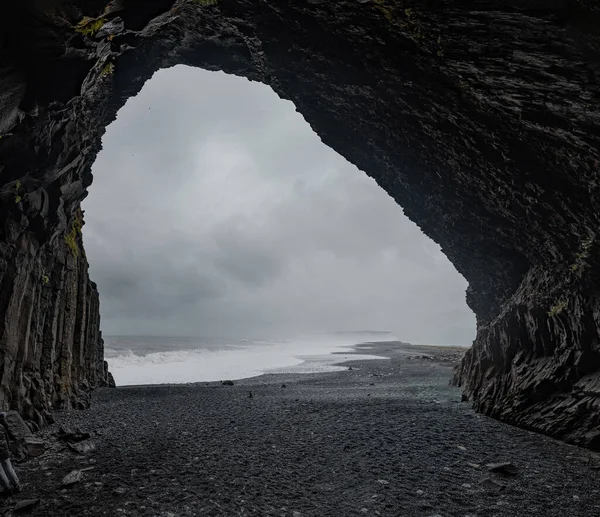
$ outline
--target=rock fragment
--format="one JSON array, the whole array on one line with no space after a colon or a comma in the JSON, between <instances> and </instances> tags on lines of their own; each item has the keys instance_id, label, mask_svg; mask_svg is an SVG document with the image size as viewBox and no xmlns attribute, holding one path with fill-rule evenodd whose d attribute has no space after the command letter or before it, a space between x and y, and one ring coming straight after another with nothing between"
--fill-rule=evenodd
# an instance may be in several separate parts
<instances>
[{"instance_id":1,"label":"rock fragment","mask_svg":"<svg viewBox=\"0 0 600 517\"><path fill-rule=\"evenodd\" d=\"M90 438L91 434L88 432L84 432L77 428L73 430L67 427L62 427L59 429L58 438L59 440L72 443L82 441Z\"/></svg>"},{"instance_id":2,"label":"rock fragment","mask_svg":"<svg viewBox=\"0 0 600 517\"><path fill-rule=\"evenodd\" d=\"M81 482L83 473L79 470L72 471L63 478L61 482L61 487L66 488L74 485Z\"/></svg>"},{"instance_id":3,"label":"rock fragment","mask_svg":"<svg viewBox=\"0 0 600 517\"><path fill-rule=\"evenodd\" d=\"M40 499L24 499L26 500L21 500L16 503L12 510L14 513L18 513L27 511L32 509L40 503Z\"/></svg>"},{"instance_id":4,"label":"rock fragment","mask_svg":"<svg viewBox=\"0 0 600 517\"><path fill-rule=\"evenodd\" d=\"M491 472L499 473L504 475L513 476L518 474L518 470L516 466L509 462L503 462L499 463L492 463L486 464L487 469Z\"/></svg>"}]
</instances>

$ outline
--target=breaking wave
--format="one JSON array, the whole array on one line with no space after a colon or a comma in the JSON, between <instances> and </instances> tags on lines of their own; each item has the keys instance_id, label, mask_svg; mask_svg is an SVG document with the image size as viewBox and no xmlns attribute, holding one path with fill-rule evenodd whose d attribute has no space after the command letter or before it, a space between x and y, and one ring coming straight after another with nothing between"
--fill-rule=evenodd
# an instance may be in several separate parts
<instances>
[{"instance_id":1,"label":"breaking wave","mask_svg":"<svg viewBox=\"0 0 600 517\"><path fill-rule=\"evenodd\" d=\"M340 339L336 335L325 338L290 341L263 341L241 340L233 342L206 343L202 345L197 338L184 341L180 338L107 338L106 353L108 363L117 385L134 385L203 382L248 378L271 372L308 373L344 369L334 364L351 359L383 359L376 356L346 356L342 352L351 352L351 345L367 339Z\"/></svg>"}]
</instances>

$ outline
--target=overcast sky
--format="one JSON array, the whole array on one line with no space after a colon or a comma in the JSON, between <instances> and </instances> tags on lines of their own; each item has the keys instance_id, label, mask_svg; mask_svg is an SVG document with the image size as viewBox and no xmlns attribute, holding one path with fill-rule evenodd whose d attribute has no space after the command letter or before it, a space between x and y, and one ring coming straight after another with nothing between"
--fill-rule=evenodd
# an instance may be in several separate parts
<instances>
[{"instance_id":1,"label":"overcast sky","mask_svg":"<svg viewBox=\"0 0 600 517\"><path fill-rule=\"evenodd\" d=\"M93 280L98 283L101 297L102 328L105 334L270 337L287 337L297 333L336 330L392 330L402 340L414 342L470 344L474 336L474 316L465 303L466 283L434 243L403 215L402 210L375 182L321 142L291 102L279 99L269 87L237 77L180 66L158 72L135 98L130 99L105 134L102 150L93 168L94 182L83 205L86 217L84 237Z\"/></svg>"}]
</instances>

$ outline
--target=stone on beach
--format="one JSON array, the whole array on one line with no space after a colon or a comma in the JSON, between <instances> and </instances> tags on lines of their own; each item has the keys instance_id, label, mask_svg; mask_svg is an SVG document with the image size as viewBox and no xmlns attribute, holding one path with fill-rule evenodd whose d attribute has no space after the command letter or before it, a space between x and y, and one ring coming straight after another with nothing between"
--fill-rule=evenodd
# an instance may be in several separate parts
<instances>
[{"instance_id":1,"label":"stone on beach","mask_svg":"<svg viewBox=\"0 0 600 517\"><path fill-rule=\"evenodd\" d=\"M28 511L34 508L40 503L40 499L24 499L26 500L21 500L16 503L12 510L13 512L18 513Z\"/></svg>"},{"instance_id":2,"label":"stone on beach","mask_svg":"<svg viewBox=\"0 0 600 517\"><path fill-rule=\"evenodd\" d=\"M66 488L74 485L81 482L83 474L81 470L73 470L62 479L61 483L61 487Z\"/></svg>"},{"instance_id":3,"label":"stone on beach","mask_svg":"<svg viewBox=\"0 0 600 517\"><path fill-rule=\"evenodd\" d=\"M486 464L487 469L491 472L496 472L505 475L517 475L518 471L517 467L513 464L509 462L502 462L498 463L492 463Z\"/></svg>"},{"instance_id":4,"label":"stone on beach","mask_svg":"<svg viewBox=\"0 0 600 517\"><path fill-rule=\"evenodd\" d=\"M85 440L90 438L91 434L88 432L84 432L77 428L73 430L67 427L60 427L58 435L59 440L67 442L77 442Z\"/></svg>"}]
</instances>

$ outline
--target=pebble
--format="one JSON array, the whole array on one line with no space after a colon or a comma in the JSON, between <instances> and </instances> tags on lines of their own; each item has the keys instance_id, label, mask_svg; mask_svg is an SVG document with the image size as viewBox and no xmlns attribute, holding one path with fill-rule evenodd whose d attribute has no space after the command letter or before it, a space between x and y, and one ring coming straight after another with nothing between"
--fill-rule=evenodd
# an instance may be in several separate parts
<instances>
[{"instance_id":1,"label":"pebble","mask_svg":"<svg viewBox=\"0 0 600 517\"><path fill-rule=\"evenodd\" d=\"M43 462L53 461L51 469L34 468L41 460L22 463L23 478L36 488L26 496L41 497L48 515L88 515L92 517L148 516L157 517L196 515L307 517L318 507L316 515L382 517L432 517L434 511L445 517L506 517L510 516L549 517L549 513L600 517L600 503L592 491L600 489L600 473L587 468L584 475L571 480L562 469L566 445L516 430L482 417L482 422L464 418L461 411L429 403L432 398L446 401L446 380L438 388L438 376L431 380L427 393L404 391L404 381L395 375L370 376L373 366L366 365L351 376L320 374L315 385L305 379L275 378L262 386L252 379L229 388L212 383L212 388L157 387L97 391L95 411L58 413L59 418L104 434L94 455L96 470L85 474L81 484L61 494L56 488L63 474L90 462L88 458L76 458L71 451L46 453ZM486 463L508 459L518 462L523 483L518 478L508 478L506 488L493 482L479 485L479 477L486 476L499 483L504 478L487 470ZM386 382L367 398L365 387L375 378ZM407 369L408 377L423 370L414 361L414 370ZM127 490L124 496L112 495L117 486ZM536 490L527 490L525 484L535 481ZM124 420L130 423L124 433L119 423ZM145 425L160 417L159 427ZM257 401L245 398L251 388ZM460 436L461 443L452 442L450 436ZM128 477L135 468L135 479ZM370 404L359 403L369 397ZM546 484L555 488L541 490Z\"/></svg>"}]
</instances>

